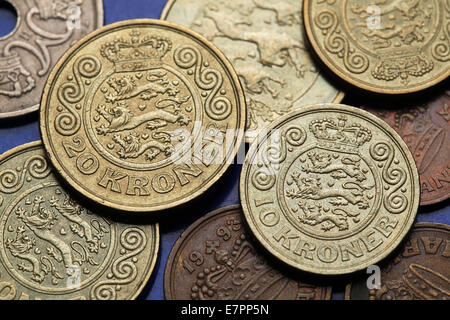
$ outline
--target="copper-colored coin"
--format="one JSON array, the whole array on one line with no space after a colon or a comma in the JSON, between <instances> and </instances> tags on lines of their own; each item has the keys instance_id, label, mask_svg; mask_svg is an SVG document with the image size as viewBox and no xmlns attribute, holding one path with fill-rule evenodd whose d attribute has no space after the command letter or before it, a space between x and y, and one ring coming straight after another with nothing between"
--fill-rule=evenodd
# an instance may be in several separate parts
<instances>
[{"instance_id":1,"label":"copper-colored coin","mask_svg":"<svg viewBox=\"0 0 450 320\"><path fill-rule=\"evenodd\" d=\"M94 201L112 208L129 212L151 212L177 206L199 196L221 177L232 161L243 138L246 118L244 95L236 73L223 54L204 38L185 28L165 21L144 19L120 22L102 28L82 39L64 55L51 73L43 94L40 123L44 144L56 169L77 191Z\"/></svg>"},{"instance_id":2,"label":"copper-colored coin","mask_svg":"<svg viewBox=\"0 0 450 320\"><path fill-rule=\"evenodd\" d=\"M344 80L362 89L384 94L404 94L418 91L433 86L450 76L450 36L449 32L450 14L450 0L304 0L304 19L308 37L316 53L329 69Z\"/></svg>"},{"instance_id":3,"label":"copper-colored coin","mask_svg":"<svg viewBox=\"0 0 450 320\"><path fill-rule=\"evenodd\" d=\"M398 246L412 225L418 209L420 192L418 171L410 151L402 139L388 124L366 111L345 105L325 104L304 107L277 120L268 129L268 135L258 136L258 142L251 146L244 163L240 179L240 197L245 217L252 232L263 246L278 259L298 269L319 274L344 274L360 270L380 261Z\"/></svg>"},{"instance_id":4,"label":"copper-colored coin","mask_svg":"<svg viewBox=\"0 0 450 320\"><path fill-rule=\"evenodd\" d=\"M90 32L103 25L103 2L99 0L7 0L16 10L18 19L16 27L9 35L0 38L0 118L18 116L34 111L38 109L43 88L51 69L61 55L75 42Z\"/></svg>"},{"instance_id":5,"label":"copper-colored coin","mask_svg":"<svg viewBox=\"0 0 450 320\"><path fill-rule=\"evenodd\" d=\"M302 2L298 0L280 0L276 1L258 0L202 0L198 1L184 0L168 0L161 17L188 27L206 37L221 49L234 66L245 89L247 105L247 124L246 141L251 143L259 132L280 116L303 105L330 102L340 102L344 95L321 75L312 57L306 42L302 18Z\"/></svg>"},{"instance_id":6,"label":"copper-colored coin","mask_svg":"<svg viewBox=\"0 0 450 320\"><path fill-rule=\"evenodd\" d=\"M426 104L414 107L396 110L394 105L390 108L363 107L378 116L392 126L402 137L411 151L415 159L420 174L421 190L421 194L420 205L426 205L433 204L447 199L450 195L450 91Z\"/></svg>"},{"instance_id":7,"label":"copper-colored coin","mask_svg":"<svg viewBox=\"0 0 450 320\"><path fill-rule=\"evenodd\" d=\"M184 232L174 245L167 262L164 280L165 299L176 300L283 300L322 300L331 298L331 288L308 284L285 275L267 261L262 253L253 244L253 240L244 225L242 211L239 205L234 205L217 210L199 219Z\"/></svg>"},{"instance_id":8,"label":"copper-colored coin","mask_svg":"<svg viewBox=\"0 0 450 320\"><path fill-rule=\"evenodd\" d=\"M347 300L450 300L450 226L436 223L418 223L414 227L407 240L396 256L382 266L381 270L380 287L378 288L369 289L367 285L367 280L353 283L347 286L345 296ZM370 280L371 285L375 284Z\"/></svg>"},{"instance_id":9,"label":"copper-colored coin","mask_svg":"<svg viewBox=\"0 0 450 320\"><path fill-rule=\"evenodd\" d=\"M113 221L99 215L85 207L60 185L48 160L41 142L34 142L16 148L0 156L0 300L73 299L81 300L90 299L100 300L133 299L137 297L147 282L155 265L159 248L159 231L157 225L129 225Z\"/></svg>"}]
</instances>

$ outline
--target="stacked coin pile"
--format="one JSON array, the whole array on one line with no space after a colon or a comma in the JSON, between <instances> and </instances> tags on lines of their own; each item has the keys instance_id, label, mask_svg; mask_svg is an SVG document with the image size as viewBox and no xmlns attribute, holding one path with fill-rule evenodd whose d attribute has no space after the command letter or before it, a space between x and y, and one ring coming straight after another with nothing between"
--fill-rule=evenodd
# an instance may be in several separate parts
<instances>
[{"instance_id":1,"label":"stacked coin pile","mask_svg":"<svg viewBox=\"0 0 450 320\"><path fill-rule=\"evenodd\" d=\"M210 190L239 156L243 143L249 143L239 180L240 204L210 212L190 226L174 244L165 268L164 287L166 299L214 300L219 299L331 299L332 276L354 274L355 282L347 287L346 299L450 299L450 227L444 224L415 223L419 206L445 201L450 194L448 133L450 128L449 93L439 88L450 73L450 2L434 0L396 1L266 0L169 0L159 20L143 19L122 21L103 27L102 1L63 1L57 6L50 1L36 0L32 2L10 1L26 24L20 23L11 36L0 39L0 117L18 116L39 108L42 140L15 148L0 156L0 299L134 299L139 295L153 271L158 255L160 237L157 223L170 209L179 208ZM339 104L346 95L362 92L374 100L358 106ZM370 288L358 272L381 266L381 279ZM411 94L429 100L423 104L402 106L391 101L408 100ZM430 87L439 93L428 99ZM60 34L48 30L67 30ZM49 27L60 22L60 28Z\"/></svg>"}]
</instances>

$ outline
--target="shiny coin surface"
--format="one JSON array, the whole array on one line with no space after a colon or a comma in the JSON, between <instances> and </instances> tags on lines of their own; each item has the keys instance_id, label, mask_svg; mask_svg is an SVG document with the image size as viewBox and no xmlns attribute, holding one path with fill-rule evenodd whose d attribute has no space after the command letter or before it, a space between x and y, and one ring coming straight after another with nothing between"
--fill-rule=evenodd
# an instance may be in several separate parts
<instances>
[{"instance_id":1,"label":"shiny coin surface","mask_svg":"<svg viewBox=\"0 0 450 320\"><path fill-rule=\"evenodd\" d=\"M450 3L446 0L407 0L403 1L395 0L380 1L376 0L304 0L304 19L308 37L317 55L336 75L359 88L383 94L402 94L419 91L439 83L450 75L450 42L448 26L450 22Z\"/></svg>"},{"instance_id":2,"label":"shiny coin surface","mask_svg":"<svg viewBox=\"0 0 450 320\"><path fill-rule=\"evenodd\" d=\"M410 151L399 135L386 123L366 111L344 105L326 104L305 107L281 118L271 125L267 135L258 137L258 142L251 146L243 167L240 180L240 196L245 217L253 233L261 244L277 258L298 269L319 274L344 274L363 269L382 260L400 243L412 225L417 212L420 194L418 172Z\"/></svg>"},{"instance_id":3,"label":"shiny coin surface","mask_svg":"<svg viewBox=\"0 0 450 320\"><path fill-rule=\"evenodd\" d=\"M353 300L450 300L450 226L436 223L418 223L414 227L405 244L396 256L382 267L379 287L375 288L376 282L370 282L372 288L368 288L367 279L347 285L345 298Z\"/></svg>"},{"instance_id":4,"label":"shiny coin surface","mask_svg":"<svg viewBox=\"0 0 450 320\"><path fill-rule=\"evenodd\" d=\"M18 19L15 29L8 35L0 38L0 118L18 116L34 111L38 109L43 88L51 69L61 55L75 42L91 31L103 25L103 2L98 0L32 0L28 1L18 0L7 0L16 10Z\"/></svg>"},{"instance_id":5,"label":"shiny coin surface","mask_svg":"<svg viewBox=\"0 0 450 320\"><path fill-rule=\"evenodd\" d=\"M159 247L159 231L157 225L127 225L111 221L98 215L79 204L59 183L47 158L41 142L35 142L18 147L0 156L0 300L27 299L75 299L79 300L90 299L108 300L136 298L146 284L154 267Z\"/></svg>"},{"instance_id":6,"label":"shiny coin surface","mask_svg":"<svg viewBox=\"0 0 450 320\"><path fill-rule=\"evenodd\" d=\"M407 144L415 159L420 176L421 188L421 194L420 205L426 205L433 204L449 198L450 193L450 96L450 91L428 103L414 107L400 109L396 110L395 106L389 108L367 107L363 108L378 116L392 126L402 137Z\"/></svg>"},{"instance_id":7,"label":"shiny coin surface","mask_svg":"<svg viewBox=\"0 0 450 320\"><path fill-rule=\"evenodd\" d=\"M205 191L220 178L232 161L243 138L246 118L244 95L237 76L224 55L205 39L183 27L159 20L131 20L110 25L95 32L86 37L64 55L51 74L43 95L41 113L41 130L45 146L58 172L79 192L98 203L126 212L150 212L170 208L193 199Z\"/></svg>"},{"instance_id":8,"label":"shiny coin surface","mask_svg":"<svg viewBox=\"0 0 450 320\"><path fill-rule=\"evenodd\" d=\"M262 130L274 120L282 115L303 105L330 102L340 102L344 96L321 75L310 55L305 39L302 17L302 2L297 0L268 1L262 0L203 0L199 1L181 0L169 0L162 14L162 18L188 27L206 37L221 49L234 65L244 87L247 105L247 126L246 141L251 142L256 136L258 130Z\"/></svg>"},{"instance_id":9,"label":"shiny coin surface","mask_svg":"<svg viewBox=\"0 0 450 320\"><path fill-rule=\"evenodd\" d=\"M317 300L331 299L331 288L314 286L291 278L279 271L266 261L263 254L253 246L253 240L244 225L241 207L237 205L223 208L215 211L199 219L182 234L175 244L168 259L165 272L164 287L166 299L175 300Z\"/></svg>"}]
</instances>

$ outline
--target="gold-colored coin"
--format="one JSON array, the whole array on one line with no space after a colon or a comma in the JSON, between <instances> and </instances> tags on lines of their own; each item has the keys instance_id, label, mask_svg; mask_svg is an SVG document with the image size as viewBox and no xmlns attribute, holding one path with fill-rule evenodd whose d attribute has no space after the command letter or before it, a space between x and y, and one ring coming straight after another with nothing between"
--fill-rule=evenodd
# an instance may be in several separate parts
<instances>
[{"instance_id":1,"label":"gold-colored coin","mask_svg":"<svg viewBox=\"0 0 450 320\"><path fill-rule=\"evenodd\" d=\"M81 40L65 54L52 72L43 94L41 114L41 128L44 144L56 169L76 190L98 203L126 212L150 212L170 208L186 202L200 195L219 179L232 161L243 138L245 123L245 103L242 89L233 68L220 51L205 39L183 27L164 21L143 19L120 22L100 29Z\"/></svg>"},{"instance_id":2,"label":"gold-colored coin","mask_svg":"<svg viewBox=\"0 0 450 320\"><path fill-rule=\"evenodd\" d=\"M90 299L108 300L136 298L147 282L155 265L159 248L159 234L158 225L128 225L112 221L96 214L77 202L59 183L47 158L41 142L34 142L16 148L0 156L0 300L27 299L75 299L79 300Z\"/></svg>"},{"instance_id":3,"label":"gold-colored coin","mask_svg":"<svg viewBox=\"0 0 450 320\"><path fill-rule=\"evenodd\" d=\"M366 111L343 105L326 104L306 107L290 113L276 121L268 129L268 135L258 136L258 142L252 145L246 158L240 180L240 196L246 220L257 239L271 253L284 262L298 269L319 274L344 274L363 269L382 260L400 243L412 225L417 212L420 193L418 172L410 151L399 135L389 125Z\"/></svg>"},{"instance_id":4,"label":"gold-colored coin","mask_svg":"<svg viewBox=\"0 0 450 320\"><path fill-rule=\"evenodd\" d=\"M188 27L206 37L221 49L233 64L242 82L246 94L247 112L247 125L246 142L252 142L257 134L275 119L303 105L330 102L340 102L344 95L322 76L313 61L306 43L302 19L302 3L298 0L282 0L277 2L261 0L203 0L194 2L189 0L169 0L162 14L162 18Z\"/></svg>"},{"instance_id":5,"label":"gold-colored coin","mask_svg":"<svg viewBox=\"0 0 450 320\"><path fill-rule=\"evenodd\" d=\"M373 0L304 0L304 19L307 33L314 50L320 58L333 72L346 81L362 89L384 94L404 94L418 91L433 86L450 76L450 40L449 36L450 10L450 2L446 0L387 0L383 1Z\"/></svg>"}]
</instances>

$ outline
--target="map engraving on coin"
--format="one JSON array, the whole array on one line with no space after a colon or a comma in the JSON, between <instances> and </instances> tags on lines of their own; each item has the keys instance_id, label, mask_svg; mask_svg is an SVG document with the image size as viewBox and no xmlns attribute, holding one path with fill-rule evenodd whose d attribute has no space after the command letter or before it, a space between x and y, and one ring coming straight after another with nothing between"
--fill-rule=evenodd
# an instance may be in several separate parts
<instances>
[{"instance_id":1,"label":"map engraving on coin","mask_svg":"<svg viewBox=\"0 0 450 320\"><path fill-rule=\"evenodd\" d=\"M61 55L73 44L87 34L103 25L103 2L96 0L7 0L16 10L18 18L17 25L11 34L0 38L0 118L18 116L34 111L38 109L43 88L51 69Z\"/></svg>"},{"instance_id":2,"label":"map engraving on coin","mask_svg":"<svg viewBox=\"0 0 450 320\"><path fill-rule=\"evenodd\" d=\"M273 123L265 137L258 137L259 143L251 146L243 167L240 183L240 195L246 220L258 241L279 259L298 269L319 274L344 274L360 270L379 261L386 256L398 245L413 223L419 203L419 182L417 170L411 154L406 145L397 133L385 123L367 112L344 105L326 104L306 107L293 112Z\"/></svg>"},{"instance_id":3,"label":"map engraving on coin","mask_svg":"<svg viewBox=\"0 0 450 320\"><path fill-rule=\"evenodd\" d=\"M436 223L418 223L414 227L403 247L398 251L400 252L381 268L381 282L378 288L369 289L365 281L356 282L347 286L345 297L348 300L450 300L450 226Z\"/></svg>"},{"instance_id":4,"label":"map engraving on coin","mask_svg":"<svg viewBox=\"0 0 450 320\"><path fill-rule=\"evenodd\" d=\"M43 96L41 119L41 127L44 143L53 163L66 180L80 192L92 200L119 210L138 212L149 212L169 208L188 201L201 194L220 178L233 159L243 138L245 122L245 103L237 75L221 53L206 40L186 29L167 22L154 20L132 20L111 25L103 28L85 38L62 58L51 75Z\"/></svg>"},{"instance_id":5,"label":"map engraving on coin","mask_svg":"<svg viewBox=\"0 0 450 320\"><path fill-rule=\"evenodd\" d=\"M177 300L329 300L331 296L331 287L320 287L296 280L284 274L265 259L263 254L253 244L253 240L244 225L242 210L238 204L217 210L199 219L184 232L175 244L168 259L165 272L164 287L166 299Z\"/></svg>"},{"instance_id":6,"label":"map engraving on coin","mask_svg":"<svg viewBox=\"0 0 450 320\"><path fill-rule=\"evenodd\" d=\"M373 106L368 107L364 106L364 109L378 116L392 126L402 137L411 151L415 159L419 171L421 184L421 194L420 205L426 205L433 204L449 198L450 192L450 91L438 97L427 103L415 107L405 108L398 110L392 108L381 108Z\"/></svg>"},{"instance_id":7,"label":"map engraving on coin","mask_svg":"<svg viewBox=\"0 0 450 320\"><path fill-rule=\"evenodd\" d=\"M225 53L234 66L244 87L247 105L247 125L246 142L252 142L258 131L263 129L278 117L302 105L329 102L340 102L344 96L319 73L306 45L302 17L302 2L295 0L270 1L258 0L203 0L199 1L179 0L169 0L162 14L162 18L186 26L203 35Z\"/></svg>"},{"instance_id":8,"label":"map engraving on coin","mask_svg":"<svg viewBox=\"0 0 450 320\"><path fill-rule=\"evenodd\" d=\"M14 149L0 156L0 300L27 299L75 299L79 300L92 299L98 300L131 299L136 298L149 278L156 262L159 245L159 233L157 225L127 225L111 221L92 212L75 201L59 183L46 157L41 142L35 142Z\"/></svg>"},{"instance_id":9,"label":"map engraving on coin","mask_svg":"<svg viewBox=\"0 0 450 320\"><path fill-rule=\"evenodd\" d=\"M308 37L315 51L322 61L337 75L348 82L362 89L385 94L402 94L419 91L439 83L450 75L450 35L449 31L450 19L450 0L341 0L304 0L304 18Z\"/></svg>"}]
</instances>

